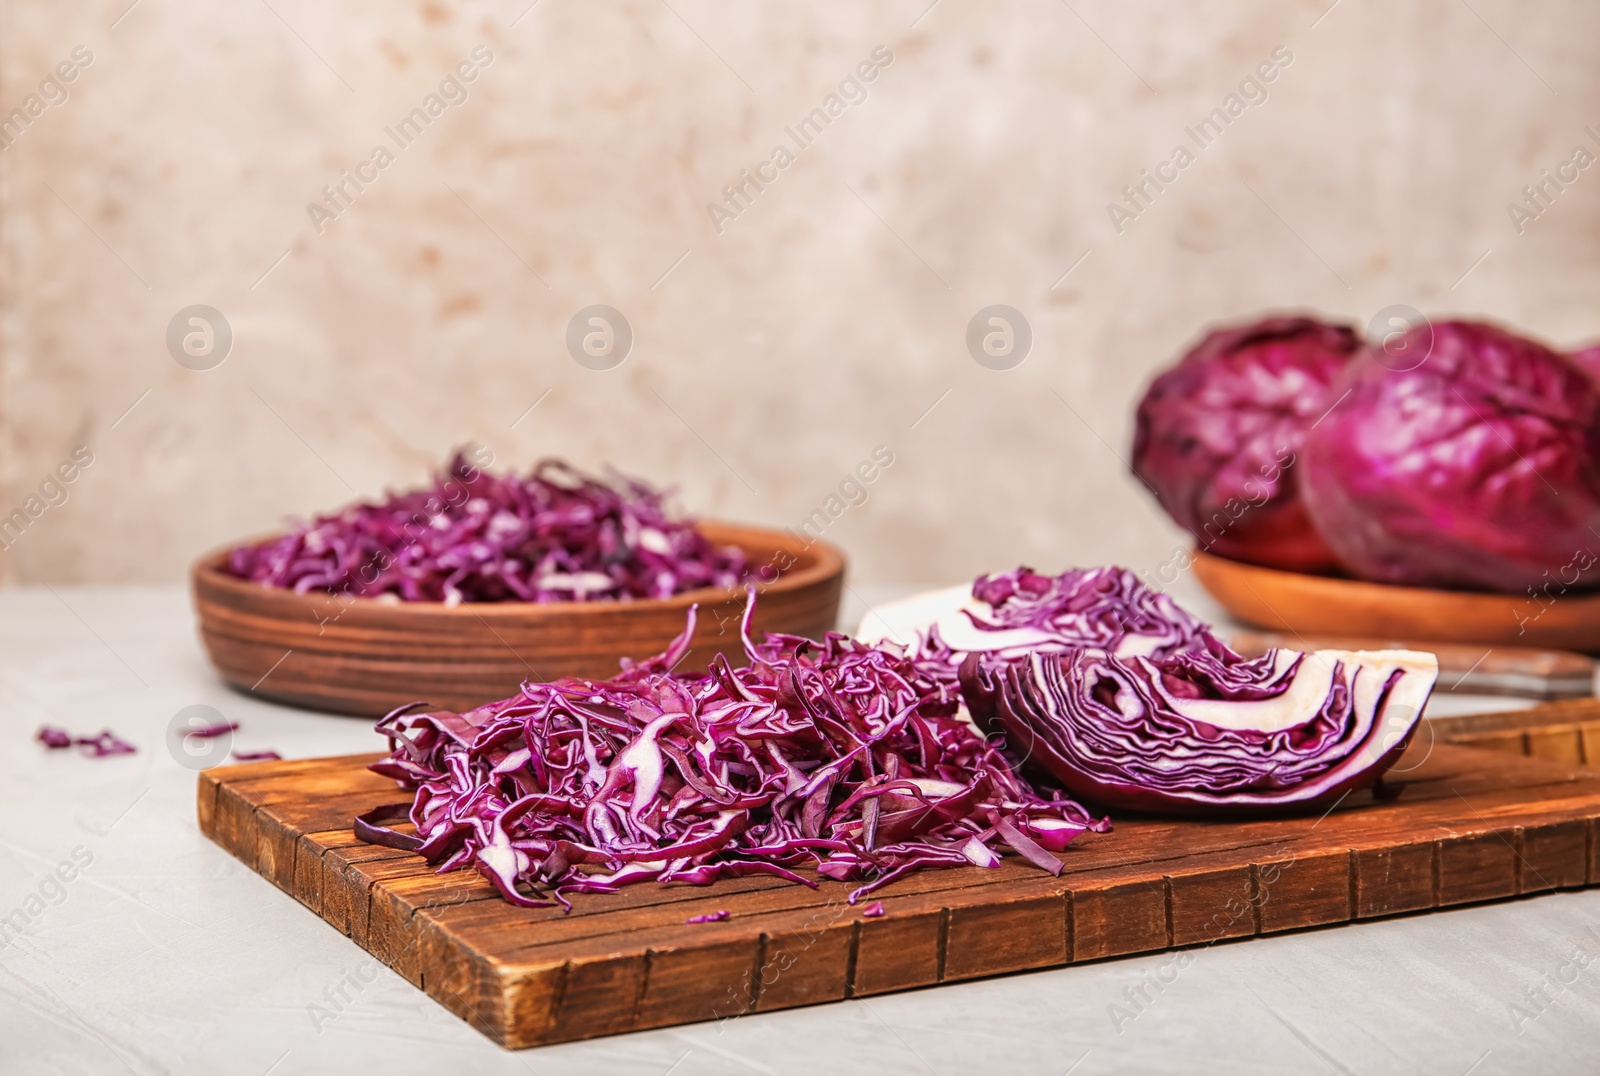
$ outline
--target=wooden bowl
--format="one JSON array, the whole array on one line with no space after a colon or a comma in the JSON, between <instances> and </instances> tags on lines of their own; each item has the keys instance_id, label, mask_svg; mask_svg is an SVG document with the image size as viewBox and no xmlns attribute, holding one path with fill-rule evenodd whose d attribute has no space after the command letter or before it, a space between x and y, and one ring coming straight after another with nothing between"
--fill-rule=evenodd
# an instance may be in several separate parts
<instances>
[{"instance_id":1,"label":"wooden bowl","mask_svg":"<svg viewBox=\"0 0 1600 1076\"><path fill-rule=\"evenodd\" d=\"M1201 583L1234 617L1251 624L1280 631L1506 645L1600 652L1600 593L1576 593L1546 597L1542 602L1525 595L1427 589L1292 572L1237 562L1197 551L1192 565Z\"/></svg>"},{"instance_id":2,"label":"wooden bowl","mask_svg":"<svg viewBox=\"0 0 1600 1076\"><path fill-rule=\"evenodd\" d=\"M742 589L706 588L659 600L540 603L406 603L295 592L238 579L222 571L228 549L201 557L191 572L201 637L213 663L232 687L301 707L374 717L416 700L457 712L514 694L524 680L548 680L566 676L601 678L615 674L623 657L642 659L660 653L683 628L688 607L700 604L694 646L679 669L700 670L719 652L742 664L739 618L746 600ZM836 625L845 561L838 549L820 540L809 545L785 532L701 521L700 528L715 544L740 546L752 567L793 563L760 589L754 628L817 638Z\"/></svg>"}]
</instances>

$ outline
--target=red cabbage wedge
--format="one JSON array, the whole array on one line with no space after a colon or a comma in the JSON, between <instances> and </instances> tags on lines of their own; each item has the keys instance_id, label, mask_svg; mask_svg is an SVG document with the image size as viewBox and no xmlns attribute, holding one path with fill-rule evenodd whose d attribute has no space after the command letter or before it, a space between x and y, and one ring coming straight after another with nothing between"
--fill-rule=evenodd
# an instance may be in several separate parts
<instances>
[{"instance_id":1,"label":"red cabbage wedge","mask_svg":"<svg viewBox=\"0 0 1600 1076\"><path fill-rule=\"evenodd\" d=\"M958 664L961 692L978 727L1003 732L1011 750L1077 797L1111 807L1140 810L1221 812L1305 807L1334 801L1350 789L1372 786L1403 752L1437 678L1434 655L1407 651L1273 651L1251 660L1235 653L1167 596L1150 590L1123 568L1072 570L1052 579L1026 569L978 579L966 606L917 626L910 613L926 615L942 602L925 599L878 609L877 624L899 620L901 632L914 635L913 653L922 663Z\"/></svg>"},{"instance_id":2,"label":"red cabbage wedge","mask_svg":"<svg viewBox=\"0 0 1600 1076\"><path fill-rule=\"evenodd\" d=\"M1404 751L1438 674L1433 656L1406 651L1274 651L1257 659L1242 659L1217 642L1209 651L1162 660L1121 659L1087 650L1031 656L1027 659L986 666L974 655L963 664L962 691L977 722L1003 727L1015 746L1074 795L1106 806L1145 811L1276 809L1330 804L1352 789L1371 787Z\"/></svg>"}]
</instances>

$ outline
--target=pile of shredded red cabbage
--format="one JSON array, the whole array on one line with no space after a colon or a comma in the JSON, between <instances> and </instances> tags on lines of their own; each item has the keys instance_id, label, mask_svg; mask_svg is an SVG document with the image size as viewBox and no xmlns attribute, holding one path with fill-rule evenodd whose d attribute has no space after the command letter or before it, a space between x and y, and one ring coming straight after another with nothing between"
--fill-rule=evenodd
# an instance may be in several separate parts
<instances>
[{"instance_id":1,"label":"pile of shredded red cabbage","mask_svg":"<svg viewBox=\"0 0 1600 1076\"><path fill-rule=\"evenodd\" d=\"M715 547L690 520L668 515L665 493L641 481L613 474L610 481L586 476L561 460L541 460L528 475L489 475L458 453L431 489L392 494L380 503L358 503L261 544L233 549L226 569L236 577L292 590L443 603L514 601L543 602L662 598L700 588L738 586L745 576L745 558L737 547Z\"/></svg>"},{"instance_id":2,"label":"pile of shredded red cabbage","mask_svg":"<svg viewBox=\"0 0 1600 1076\"><path fill-rule=\"evenodd\" d=\"M904 646L921 674L956 690L959 666L966 655L974 652L991 662L1018 660L1037 653L1063 653L1083 648L1127 658L1138 656L1163 659L1217 645L1208 626L1181 607L1167 594L1150 589L1129 569L1109 566L1068 570L1052 577L1026 567L980 576L968 587L954 587L872 609L857 631L857 637L869 644L892 640Z\"/></svg>"},{"instance_id":3,"label":"pile of shredded red cabbage","mask_svg":"<svg viewBox=\"0 0 1600 1076\"><path fill-rule=\"evenodd\" d=\"M1053 874L1063 867L1056 855L1084 830L1110 828L1060 793L1037 791L1014 772L999 748L957 715L958 697L950 685L928 677L894 646L873 647L833 633L820 642L773 634L757 645L748 636L753 594L742 625L750 666L735 670L719 655L705 675L668 673L690 644L695 619L667 652L606 681L565 680L525 684L520 695L463 714L397 709L376 726L390 739L391 755L371 768L417 790L414 803L380 808L356 820L362 839L417 851L442 871L473 865L511 902L532 907L647 880L704 885L724 876L771 875L814 886L800 868L834 880L859 882L851 901L919 868L995 865L1006 847ZM383 825L409 816L416 837Z\"/></svg>"}]
</instances>

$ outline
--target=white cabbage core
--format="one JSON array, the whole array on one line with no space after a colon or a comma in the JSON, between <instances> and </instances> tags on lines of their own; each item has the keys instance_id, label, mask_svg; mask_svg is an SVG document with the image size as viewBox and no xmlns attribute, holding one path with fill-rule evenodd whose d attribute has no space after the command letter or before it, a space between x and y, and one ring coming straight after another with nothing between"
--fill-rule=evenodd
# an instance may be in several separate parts
<instances>
[{"instance_id":1,"label":"white cabbage core","mask_svg":"<svg viewBox=\"0 0 1600 1076\"><path fill-rule=\"evenodd\" d=\"M1272 698L1250 701L1234 701L1167 697L1171 709L1184 716L1222 729L1278 732L1309 722L1321 708L1333 686L1335 667L1342 667L1343 681L1352 688L1352 704L1358 713L1375 713L1381 692L1395 670L1402 673L1384 707L1401 733L1422 709L1439 671L1435 654L1403 650L1365 651L1323 650L1306 653L1287 690ZM1283 673L1300 654L1289 650L1277 650L1274 672Z\"/></svg>"}]
</instances>

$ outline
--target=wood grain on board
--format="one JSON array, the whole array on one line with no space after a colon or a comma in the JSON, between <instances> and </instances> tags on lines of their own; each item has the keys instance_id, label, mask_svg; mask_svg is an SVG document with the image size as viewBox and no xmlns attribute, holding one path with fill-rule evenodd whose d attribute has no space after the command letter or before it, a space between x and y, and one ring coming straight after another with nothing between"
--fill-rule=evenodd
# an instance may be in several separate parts
<instances>
[{"instance_id":1,"label":"wood grain on board","mask_svg":"<svg viewBox=\"0 0 1600 1076\"><path fill-rule=\"evenodd\" d=\"M642 659L661 652L684 628L689 606L699 604L695 644L680 670L702 670L717 652L743 664L739 619L746 601L743 588L708 588L657 600L561 602L410 603L294 591L245 581L223 572L227 549L205 556L193 566L192 585L201 638L213 663L231 685L293 705L375 717L415 700L458 712L515 694L524 680L546 681L564 676L599 678L617 674L621 658ZM818 638L835 626L843 583L844 557L833 545L785 532L703 521L697 526L714 544L739 546L760 583L754 633L779 632Z\"/></svg>"},{"instance_id":2,"label":"wood grain on board","mask_svg":"<svg viewBox=\"0 0 1600 1076\"><path fill-rule=\"evenodd\" d=\"M394 783L364 769L377 755L252 764L206 771L198 781L200 830L499 1044L514 1048L720 1018L1031 969L1594 884L1600 773L1436 743L1416 745L1393 774L1400 796L1382 803L1359 793L1325 815L1241 821L1117 818L1112 833L1086 835L1063 855L1067 869L1057 878L1008 856L999 869L961 868L917 873L879 892L886 912L873 918L846 901L849 885L825 881L815 890L768 878L730 879L703 888L635 885L613 895L576 895L572 911L513 908L472 870L439 875L412 854L358 842L349 831L352 815L401 798ZM690 924L691 917L725 909L726 921Z\"/></svg>"},{"instance_id":3,"label":"wood grain on board","mask_svg":"<svg viewBox=\"0 0 1600 1076\"><path fill-rule=\"evenodd\" d=\"M1600 770L1600 699L1587 698L1552 702L1521 710L1430 719L1425 722L1419 735L1432 735L1441 742L1508 752L1545 760Z\"/></svg>"}]
</instances>

